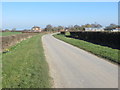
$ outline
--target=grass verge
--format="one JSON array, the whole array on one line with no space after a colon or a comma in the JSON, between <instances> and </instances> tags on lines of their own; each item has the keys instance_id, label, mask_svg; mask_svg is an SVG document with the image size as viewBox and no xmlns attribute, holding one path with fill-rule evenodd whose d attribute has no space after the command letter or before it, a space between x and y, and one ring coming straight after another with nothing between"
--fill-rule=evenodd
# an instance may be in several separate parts
<instances>
[{"instance_id":1,"label":"grass verge","mask_svg":"<svg viewBox=\"0 0 120 90\"><path fill-rule=\"evenodd\" d=\"M28 39L21 42L15 46L11 47L9 50L9 52L3 54L2 57L2 65L3 69L2 78L3 76L2 87L5 88L47 88L51 87L49 74L48 65L45 59L42 43L41 38L42 34L34 36L33 37Z\"/></svg>"},{"instance_id":2,"label":"grass verge","mask_svg":"<svg viewBox=\"0 0 120 90\"><path fill-rule=\"evenodd\" d=\"M77 46L77 47L92 53L96 55L107 59L115 62L120 63L120 59L118 54L119 50L118 49L114 49L107 47L98 45L88 42L81 40L76 39L67 37L65 35L57 34L56 35L52 35L55 37L61 40L66 42L75 46Z\"/></svg>"},{"instance_id":3,"label":"grass verge","mask_svg":"<svg viewBox=\"0 0 120 90\"><path fill-rule=\"evenodd\" d=\"M2 89L2 52L0 52L0 90ZM2 43L2 38L0 38L0 50L2 50L2 44L1 41ZM0 35L1 37L1 32Z\"/></svg>"},{"instance_id":4,"label":"grass verge","mask_svg":"<svg viewBox=\"0 0 120 90\"><path fill-rule=\"evenodd\" d=\"M22 32L0 32L0 36L8 36L18 34L22 34Z\"/></svg>"}]
</instances>

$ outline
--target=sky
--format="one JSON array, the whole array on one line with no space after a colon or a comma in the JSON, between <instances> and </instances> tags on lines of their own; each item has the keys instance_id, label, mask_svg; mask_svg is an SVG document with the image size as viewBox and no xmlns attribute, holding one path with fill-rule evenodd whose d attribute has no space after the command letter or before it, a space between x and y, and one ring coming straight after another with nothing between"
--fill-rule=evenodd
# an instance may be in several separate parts
<instances>
[{"instance_id":1,"label":"sky","mask_svg":"<svg viewBox=\"0 0 120 90\"><path fill-rule=\"evenodd\" d=\"M2 28L5 29L10 29L14 28L22 30L23 29L29 29L35 25L35 26L39 26L43 28L47 25L50 24L54 26L62 25L63 26L77 25L81 25L89 23L89 24L97 22L98 23L104 26L106 26L112 23L118 24L118 3L116 2L2 2Z\"/></svg>"},{"instance_id":2,"label":"sky","mask_svg":"<svg viewBox=\"0 0 120 90\"><path fill-rule=\"evenodd\" d=\"M0 0L3 2L119 2L119 0Z\"/></svg>"}]
</instances>

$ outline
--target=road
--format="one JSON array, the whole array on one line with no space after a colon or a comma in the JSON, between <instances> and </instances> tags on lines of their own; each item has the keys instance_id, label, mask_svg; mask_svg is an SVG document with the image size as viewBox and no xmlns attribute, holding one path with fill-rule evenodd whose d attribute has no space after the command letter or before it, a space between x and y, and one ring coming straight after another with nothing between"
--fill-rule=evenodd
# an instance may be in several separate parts
<instances>
[{"instance_id":1,"label":"road","mask_svg":"<svg viewBox=\"0 0 120 90\"><path fill-rule=\"evenodd\" d=\"M56 88L118 88L118 66L107 61L103 59L85 51L73 46L55 38L50 34L47 34L42 37L43 46L45 51L45 55L49 66L50 72L50 76L52 77L53 81L53 87Z\"/></svg>"}]
</instances>

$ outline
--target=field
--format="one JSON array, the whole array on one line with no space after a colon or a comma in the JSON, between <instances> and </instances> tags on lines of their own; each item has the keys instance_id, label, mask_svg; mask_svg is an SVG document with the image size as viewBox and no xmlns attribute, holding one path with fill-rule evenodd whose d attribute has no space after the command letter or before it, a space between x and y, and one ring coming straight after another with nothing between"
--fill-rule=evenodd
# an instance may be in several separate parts
<instances>
[{"instance_id":1,"label":"field","mask_svg":"<svg viewBox=\"0 0 120 90\"><path fill-rule=\"evenodd\" d=\"M17 34L21 34L23 32L0 32L0 36L8 36Z\"/></svg>"},{"instance_id":2,"label":"field","mask_svg":"<svg viewBox=\"0 0 120 90\"><path fill-rule=\"evenodd\" d=\"M98 45L88 42L81 40L76 39L67 37L64 35L58 34L53 36L55 37L66 42L75 46L82 49L92 53L98 56L105 58L109 60L111 60L115 62L120 63L120 58L118 58L119 55L118 54L119 50L118 49L114 49L107 47Z\"/></svg>"},{"instance_id":3,"label":"field","mask_svg":"<svg viewBox=\"0 0 120 90\"><path fill-rule=\"evenodd\" d=\"M48 72L49 71L47 62L46 62L43 49L42 44L41 38L42 34L38 34L40 35L33 36L33 37L23 41L20 43L10 48L6 54L5 52L2 56L2 65L3 69L2 78L3 76L2 87L5 88L47 88L51 87L50 80L50 78Z\"/></svg>"}]
</instances>

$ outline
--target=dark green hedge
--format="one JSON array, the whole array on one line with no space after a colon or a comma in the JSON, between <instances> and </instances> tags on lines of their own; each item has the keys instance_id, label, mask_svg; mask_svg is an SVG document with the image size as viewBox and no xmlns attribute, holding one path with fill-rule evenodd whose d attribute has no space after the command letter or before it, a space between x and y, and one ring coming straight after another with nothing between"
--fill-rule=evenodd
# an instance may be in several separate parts
<instances>
[{"instance_id":1,"label":"dark green hedge","mask_svg":"<svg viewBox=\"0 0 120 90\"><path fill-rule=\"evenodd\" d=\"M83 40L97 44L101 45L106 46L117 49L120 49L120 43L119 45L120 36L120 32L79 32L81 31L77 32L71 31L70 34L71 37L74 38Z\"/></svg>"}]
</instances>

